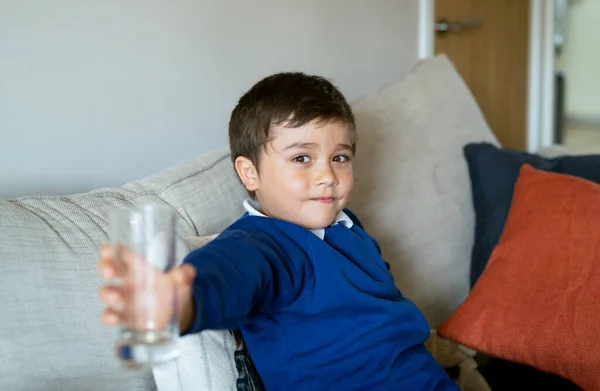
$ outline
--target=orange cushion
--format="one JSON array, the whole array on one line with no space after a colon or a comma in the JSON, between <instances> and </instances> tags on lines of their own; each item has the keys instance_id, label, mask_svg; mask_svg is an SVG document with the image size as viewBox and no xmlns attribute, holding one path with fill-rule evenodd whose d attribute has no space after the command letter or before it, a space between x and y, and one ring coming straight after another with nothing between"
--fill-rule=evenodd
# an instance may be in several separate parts
<instances>
[{"instance_id":1,"label":"orange cushion","mask_svg":"<svg viewBox=\"0 0 600 391\"><path fill-rule=\"evenodd\" d=\"M537 368L566 378L586 390L600 390L600 185L587 180L563 174L544 172L525 164L521 168L514 192L510 211L499 243L494 250L487 266L467 298L437 332L442 336L486 354Z\"/></svg>"}]
</instances>

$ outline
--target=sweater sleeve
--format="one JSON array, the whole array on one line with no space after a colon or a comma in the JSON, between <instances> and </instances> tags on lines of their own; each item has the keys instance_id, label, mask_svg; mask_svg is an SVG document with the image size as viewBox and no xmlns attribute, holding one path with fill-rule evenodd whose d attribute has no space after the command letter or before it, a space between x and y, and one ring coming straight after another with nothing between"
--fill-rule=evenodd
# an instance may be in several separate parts
<instances>
[{"instance_id":1,"label":"sweater sleeve","mask_svg":"<svg viewBox=\"0 0 600 391\"><path fill-rule=\"evenodd\" d=\"M183 261L194 266L196 270L196 276L192 289L195 313L191 326L184 334L197 332L207 329L234 329L255 317L271 313L289 305L297 299L312 276L312 270L302 257L290 257L287 252L271 238L262 232L253 233L242 230L231 230L225 232L208 244L190 253Z\"/></svg>"}]
</instances>

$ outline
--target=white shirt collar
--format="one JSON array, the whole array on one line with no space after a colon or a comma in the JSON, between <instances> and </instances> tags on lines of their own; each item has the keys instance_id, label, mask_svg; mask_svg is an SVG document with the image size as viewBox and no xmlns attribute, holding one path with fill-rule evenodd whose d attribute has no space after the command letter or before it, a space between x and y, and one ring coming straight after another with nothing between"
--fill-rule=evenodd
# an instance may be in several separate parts
<instances>
[{"instance_id":1,"label":"white shirt collar","mask_svg":"<svg viewBox=\"0 0 600 391\"><path fill-rule=\"evenodd\" d=\"M254 200L250 199L243 200L243 205L248 214L252 216L268 217L259 211L259 207L258 203ZM335 220L332 226L340 223L350 229L353 225L353 221L349 217L349 216L342 211L340 211ZM311 230L315 235L321 239L324 239L325 233L325 228L319 229Z\"/></svg>"}]
</instances>

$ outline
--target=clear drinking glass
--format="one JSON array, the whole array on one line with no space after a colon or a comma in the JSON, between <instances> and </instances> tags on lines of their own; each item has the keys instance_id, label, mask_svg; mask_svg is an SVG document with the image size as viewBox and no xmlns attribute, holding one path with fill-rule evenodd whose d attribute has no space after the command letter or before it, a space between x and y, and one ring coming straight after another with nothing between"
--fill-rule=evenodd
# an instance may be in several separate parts
<instances>
[{"instance_id":1,"label":"clear drinking glass","mask_svg":"<svg viewBox=\"0 0 600 391\"><path fill-rule=\"evenodd\" d=\"M138 368L163 363L177 357L178 319L175 287L166 275L175 265L176 212L166 205L142 205L144 206L115 209L110 216L110 240L114 250L114 257L117 268L122 272L121 277L113 283L120 286L124 301L123 307L117 309L122 315L116 346L117 355L127 367Z\"/></svg>"}]
</instances>

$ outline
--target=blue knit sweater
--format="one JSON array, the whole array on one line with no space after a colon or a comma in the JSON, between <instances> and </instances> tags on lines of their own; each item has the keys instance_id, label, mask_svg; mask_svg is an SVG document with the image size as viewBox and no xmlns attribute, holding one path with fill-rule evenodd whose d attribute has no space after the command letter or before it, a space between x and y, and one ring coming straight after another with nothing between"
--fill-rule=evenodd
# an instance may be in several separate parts
<instances>
[{"instance_id":1,"label":"blue knit sweater","mask_svg":"<svg viewBox=\"0 0 600 391\"><path fill-rule=\"evenodd\" d=\"M207 329L240 329L250 354L267 390L304 391L329 390L460 390L422 344L429 336L429 328L425 319L413 303L399 292L382 258L378 244L362 228L358 220L350 211L344 210L355 222L351 229L339 224L326 228L324 241L303 227L277 219L245 215L205 246L190 253L185 260L195 266L198 273L193 285L195 317L187 334Z\"/></svg>"}]
</instances>

